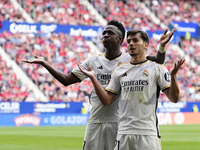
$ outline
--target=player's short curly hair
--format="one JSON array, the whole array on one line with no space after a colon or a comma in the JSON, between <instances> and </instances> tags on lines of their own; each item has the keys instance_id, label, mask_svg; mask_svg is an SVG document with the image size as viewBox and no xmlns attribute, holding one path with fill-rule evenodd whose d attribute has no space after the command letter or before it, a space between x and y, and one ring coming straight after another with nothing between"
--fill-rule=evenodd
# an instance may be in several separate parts
<instances>
[{"instance_id":1,"label":"player's short curly hair","mask_svg":"<svg viewBox=\"0 0 200 150\"><path fill-rule=\"evenodd\" d=\"M121 43L122 44L124 40L125 36L125 33L126 31L123 25L123 24L116 20L112 20L108 22L107 25L111 25L115 26L121 31L123 38L123 39Z\"/></svg>"}]
</instances>

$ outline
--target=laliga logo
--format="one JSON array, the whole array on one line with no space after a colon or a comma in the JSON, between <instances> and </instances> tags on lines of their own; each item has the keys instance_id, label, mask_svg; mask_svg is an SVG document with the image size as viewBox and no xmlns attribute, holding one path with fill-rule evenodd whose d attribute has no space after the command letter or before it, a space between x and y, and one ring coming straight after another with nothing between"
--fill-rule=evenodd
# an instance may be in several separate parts
<instances>
[{"instance_id":1,"label":"laliga logo","mask_svg":"<svg viewBox=\"0 0 200 150\"><path fill-rule=\"evenodd\" d=\"M40 126L39 125L41 121L41 118L33 115L27 114L19 116L15 118L14 117L14 121L17 127L18 126L19 126L27 124L31 124L36 126Z\"/></svg>"}]
</instances>

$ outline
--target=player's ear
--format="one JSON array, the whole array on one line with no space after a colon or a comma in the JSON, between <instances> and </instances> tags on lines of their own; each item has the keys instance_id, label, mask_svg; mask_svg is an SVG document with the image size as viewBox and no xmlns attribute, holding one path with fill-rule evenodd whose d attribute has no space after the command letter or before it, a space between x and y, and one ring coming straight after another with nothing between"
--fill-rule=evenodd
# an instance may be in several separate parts
<instances>
[{"instance_id":1,"label":"player's ear","mask_svg":"<svg viewBox=\"0 0 200 150\"><path fill-rule=\"evenodd\" d=\"M122 39L123 38L119 37L119 43L122 44Z\"/></svg>"},{"instance_id":2,"label":"player's ear","mask_svg":"<svg viewBox=\"0 0 200 150\"><path fill-rule=\"evenodd\" d=\"M144 45L145 50L147 50L147 49L149 45L149 43L147 42L145 42Z\"/></svg>"}]
</instances>

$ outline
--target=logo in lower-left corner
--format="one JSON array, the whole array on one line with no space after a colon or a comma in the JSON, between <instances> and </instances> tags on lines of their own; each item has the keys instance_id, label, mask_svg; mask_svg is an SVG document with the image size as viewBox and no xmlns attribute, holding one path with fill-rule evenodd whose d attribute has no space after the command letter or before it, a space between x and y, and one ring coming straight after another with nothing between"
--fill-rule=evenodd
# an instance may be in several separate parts
<instances>
[{"instance_id":1,"label":"logo in lower-left corner","mask_svg":"<svg viewBox=\"0 0 200 150\"><path fill-rule=\"evenodd\" d=\"M14 121L16 125L17 126L26 125L30 125L39 126L40 122L41 122L41 118L40 117L29 114L24 114L26 115L21 115L15 118L14 117Z\"/></svg>"}]
</instances>

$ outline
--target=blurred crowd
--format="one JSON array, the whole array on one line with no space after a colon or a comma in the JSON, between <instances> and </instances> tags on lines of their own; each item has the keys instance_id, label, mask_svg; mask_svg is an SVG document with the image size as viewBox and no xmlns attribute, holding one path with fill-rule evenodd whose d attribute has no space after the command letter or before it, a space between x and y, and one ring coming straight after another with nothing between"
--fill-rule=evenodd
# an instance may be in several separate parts
<instances>
[{"instance_id":1,"label":"blurred crowd","mask_svg":"<svg viewBox=\"0 0 200 150\"><path fill-rule=\"evenodd\" d=\"M184 49L185 55L186 53L189 57L190 55L190 58L193 58L195 62L199 65L200 65L200 50L199 52L200 46L200 41L199 39L191 38L187 39L184 37L182 37L179 43L179 47L180 46L183 51Z\"/></svg>"},{"instance_id":2,"label":"blurred crowd","mask_svg":"<svg viewBox=\"0 0 200 150\"><path fill-rule=\"evenodd\" d=\"M10 1L11 0L0 0L0 21L4 21L19 22L24 22L25 20L25 19L20 11L15 9L13 5Z\"/></svg>"},{"instance_id":3,"label":"blurred crowd","mask_svg":"<svg viewBox=\"0 0 200 150\"><path fill-rule=\"evenodd\" d=\"M145 5L159 18L161 22L167 25L172 21L175 21L182 22L180 21L189 22L199 23L200 21L200 2L199 2L196 0L156 0L144 0Z\"/></svg>"},{"instance_id":4,"label":"blurred crowd","mask_svg":"<svg viewBox=\"0 0 200 150\"><path fill-rule=\"evenodd\" d=\"M89 10L83 4L82 5L80 0L36 0L17 0L26 11L34 20L35 22L46 23L55 23L65 25L63 24L78 25L87 25L100 26L100 24L94 15L90 14Z\"/></svg>"},{"instance_id":5,"label":"blurred crowd","mask_svg":"<svg viewBox=\"0 0 200 150\"><path fill-rule=\"evenodd\" d=\"M184 64L179 71L177 76L180 90L180 101L186 101L191 102L200 101L200 88L199 90L200 84L200 71L198 68L198 66L193 68L192 66L191 68L191 64L189 61L188 63L184 63ZM166 56L166 60L165 65L170 72L174 66L174 62L175 63L181 58L179 52L175 49L169 45L167 48ZM162 93L159 99L162 101L168 101L168 98L163 94Z\"/></svg>"},{"instance_id":6,"label":"blurred crowd","mask_svg":"<svg viewBox=\"0 0 200 150\"><path fill-rule=\"evenodd\" d=\"M28 90L28 85L26 85L22 84L21 80L17 79L17 77L15 73L12 68L13 67L8 67L5 60L4 61L0 55L0 58L0 93L0 101L17 101L21 102L29 99L29 96L31 96L33 92Z\"/></svg>"},{"instance_id":7,"label":"blurred crowd","mask_svg":"<svg viewBox=\"0 0 200 150\"><path fill-rule=\"evenodd\" d=\"M46 69L40 65L22 63L21 59L34 59L34 54L42 57L56 68L65 73L70 73L75 66L77 62L81 62L92 55L90 48L86 43L85 39L81 36L72 36L62 33L57 34L55 33L42 33L32 34L18 33L12 34L7 31L5 31L0 34L0 44L10 56L24 71L47 97L50 101L79 102L88 100L93 87L92 83L88 80L72 85L66 87L62 85L48 73ZM139 4L142 2L159 18L161 22L168 25L170 21L186 21L199 22L199 2L178 0L165 1L157 0L150 1L146 0L137 1L133 0L90 0L90 2L107 21L114 19L123 22L126 28L139 28L145 30L161 30L161 27L153 22L149 14L146 14L144 8ZM51 0L17 0L24 10L33 18L35 22L64 24L81 25L92 25L99 26L100 24L94 15L90 14L89 10L81 2L81 0L61 0L57 1ZM25 85L19 80L17 78L12 68L7 66L5 61L0 56L0 80L0 101L31 101L30 97L34 97L33 92L28 90L27 85ZM197 67L193 68L189 62L184 64L184 65L178 74L178 80L181 91L180 97L180 101L200 101L200 71ZM15 9L9 0L0 0L0 21L6 20L10 21L21 22L25 21L20 11ZM198 50L200 46L200 40L192 38L188 38L182 37L178 45L183 50L185 54L190 56L199 66L200 64L200 54ZM180 59L180 54L173 46L173 44L168 44L167 48L165 65L170 71L174 67L174 63ZM156 55L158 49L159 41L152 38L147 51L148 55ZM99 48L103 53L105 51L101 42L101 37L96 37L91 40L99 47ZM168 101L168 99L161 91L159 101ZM126 52L126 39L121 47L121 52Z\"/></svg>"},{"instance_id":8,"label":"blurred crowd","mask_svg":"<svg viewBox=\"0 0 200 150\"><path fill-rule=\"evenodd\" d=\"M19 65L27 74L39 88L42 92L43 91L50 101L73 101L77 102L84 101L88 98L92 89L92 85L90 81L86 80L80 83L73 85L65 87L60 84L56 79L47 72L45 68L40 65L22 63L21 60L24 59L34 59L34 55L41 56L56 68L65 73L70 73L75 66L77 62L81 62L92 55L89 48L86 44L82 36L76 37L61 33L57 34L56 33L42 34L38 33L37 35L31 34L21 34L17 33L12 35L10 32L4 31L0 36L1 41L5 41L0 43L8 54L10 55L12 59L16 61Z\"/></svg>"},{"instance_id":9,"label":"blurred crowd","mask_svg":"<svg viewBox=\"0 0 200 150\"><path fill-rule=\"evenodd\" d=\"M90 1L93 5L104 18L108 21L113 20L117 20L124 23L124 26L127 28L136 28L146 30L161 30L161 28L159 25L155 24L150 15L150 14L145 13L145 11L143 7L139 4L137 0L127 0L123 1L117 0L90 0Z\"/></svg>"}]
</instances>

